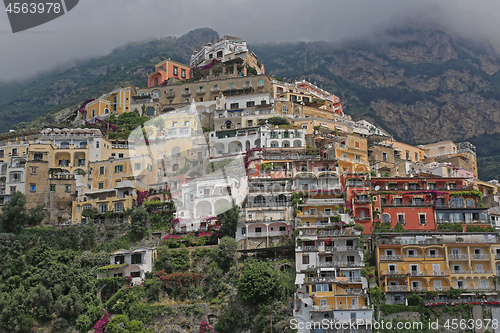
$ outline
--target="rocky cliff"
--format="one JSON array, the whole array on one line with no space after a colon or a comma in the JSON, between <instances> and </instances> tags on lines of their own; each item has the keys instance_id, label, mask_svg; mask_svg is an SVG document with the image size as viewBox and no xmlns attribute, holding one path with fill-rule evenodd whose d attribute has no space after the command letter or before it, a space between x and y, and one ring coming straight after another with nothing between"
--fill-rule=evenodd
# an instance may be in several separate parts
<instances>
[{"instance_id":1,"label":"rocky cliff","mask_svg":"<svg viewBox=\"0 0 500 333\"><path fill-rule=\"evenodd\" d=\"M499 71L500 67L500 58L493 48L485 44L468 42L439 30L391 30L376 39L340 45L325 43L301 43L293 45L258 45L253 48L265 64L268 72L291 79L304 77L312 80L344 98L345 111L356 116L369 118L387 129L398 137L414 143L426 143L438 140L461 140L485 134L500 133ZM278 55L277 49L296 49L291 54L283 53Z\"/></svg>"}]
</instances>

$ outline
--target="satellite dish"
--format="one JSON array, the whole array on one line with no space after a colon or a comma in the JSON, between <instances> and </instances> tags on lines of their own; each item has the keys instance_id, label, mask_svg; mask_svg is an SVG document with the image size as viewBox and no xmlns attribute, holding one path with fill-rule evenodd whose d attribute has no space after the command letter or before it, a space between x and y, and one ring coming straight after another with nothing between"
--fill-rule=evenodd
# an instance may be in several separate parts
<instances>
[{"instance_id":1,"label":"satellite dish","mask_svg":"<svg viewBox=\"0 0 500 333\"><path fill-rule=\"evenodd\" d=\"M379 191L380 190L380 186L378 184L375 188L375 191Z\"/></svg>"}]
</instances>

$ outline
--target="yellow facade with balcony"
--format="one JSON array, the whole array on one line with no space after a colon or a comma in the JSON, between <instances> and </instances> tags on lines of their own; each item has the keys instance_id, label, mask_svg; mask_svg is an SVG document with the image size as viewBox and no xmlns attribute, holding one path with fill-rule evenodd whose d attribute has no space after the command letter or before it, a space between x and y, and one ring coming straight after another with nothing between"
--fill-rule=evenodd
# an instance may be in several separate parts
<instances>
[{"instance_id":1,"label":"yellow facade with balcony","mask_svg":"<svg viewBox=\"0 0 500 333\"><path fill-rule=\"evenodd\" d=\"M368 173L369 171L368 149L367 140L365 137L352 133L340 133L337 137L333 139L332 148L334 151L335 157L338 161L339 167L339 172L360 173Z\"/></svg>"},{"instance_id":2,"label":"yellow facade with balcony","mask_svg":"<svg viewBox=\"0 0 500 333\"><path fill-rule=\"evenodd\" d=\"M500 246L496 245L496 235L490 235L483 233L459 233L457 234L423 236L401 235L391 239L386 236L377 241L376 253L379 281L379 285L385 293L434 292L445 292L451 288L474 292L479 292L483 293L495 290L494 280L497 270L500 266Z\"/></svg>"},{"instance_id":3,"label":"yellow facade with balcony","mask_svg":"<svg viewBox=\"0 0 500 333\"><path fill-rule=\"evenodd\" d=\"M133 88L131 87L127 87L125 88L121 88L113 91L108 94L104 95L97 99L86 104L84 110L86 111L81 115L81 119L85 120L89 120L99 116L105 116L113 113L116 114L121 114L126 113L130 111L130 103L131 97L134 93Z\"/></svg>"}]
</instances>

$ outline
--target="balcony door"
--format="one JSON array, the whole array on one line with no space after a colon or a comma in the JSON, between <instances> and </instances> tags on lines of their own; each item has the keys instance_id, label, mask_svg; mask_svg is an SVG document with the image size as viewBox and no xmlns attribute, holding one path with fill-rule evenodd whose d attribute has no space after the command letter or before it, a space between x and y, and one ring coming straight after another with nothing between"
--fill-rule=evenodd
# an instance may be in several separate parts
<instances>
[{"instance_id":1,"label":"balcony door","mask_svg":"<svg viewBox=\"0 0 500 333\"><path fill-rule=\"evenodd\" d=\"M432 268L434 276L435 275L440 275L441 271L441 265L439 264L432 264Z\"/></svg>"},{"instance_id":2,"label":"balcony door","mask_svg":"<svg viewBox=\"0 0 500 333\"><path fill-rule=\"evenodd\" d=\"M442 289L442 281L440 280L435 280L433 283L434 287L434 291L441 291Z\"/></svg>"}]
</instances>

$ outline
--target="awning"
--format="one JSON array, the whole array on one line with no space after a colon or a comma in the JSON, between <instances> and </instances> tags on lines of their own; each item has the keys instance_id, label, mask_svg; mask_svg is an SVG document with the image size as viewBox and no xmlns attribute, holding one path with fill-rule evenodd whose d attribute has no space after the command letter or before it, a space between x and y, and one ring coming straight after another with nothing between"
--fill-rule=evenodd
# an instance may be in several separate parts
<instances>
[{"instance_id":1,"label":"awning","mask_svg":"<svg viewBox=\"0 0 500 333\"><path fill-rule=\"evenodd\" d=\"M305 275L306 274L296 274L296 278L295 283L297 285L302 285L304 283Z\"/></svg>"}]
</instances>

